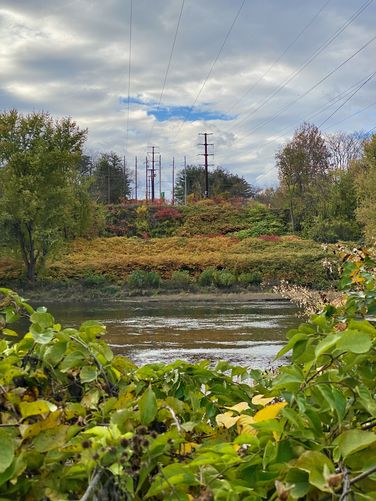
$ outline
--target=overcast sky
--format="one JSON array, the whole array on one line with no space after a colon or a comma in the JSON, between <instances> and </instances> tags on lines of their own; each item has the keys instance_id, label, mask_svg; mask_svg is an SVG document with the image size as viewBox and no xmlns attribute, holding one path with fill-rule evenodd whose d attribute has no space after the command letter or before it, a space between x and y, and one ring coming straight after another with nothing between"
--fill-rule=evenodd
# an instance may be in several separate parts
<instances>
[{"instance_id":1,"label":"overcast sky","mask_svg":"<svg viewBox=\"0 0 376 501\"><path fill-rule=\"evenodd\" d=\"M0 0L0 107L5 110L15 108L24 113L45 110L57 117L71 115L81 128L88 128L87 150L91 154L114 150L132 165L134 156L139 157L140 173L148 146L157 145L162 156L164 174L162 191L170 192L172 156L180 168L185 154L189 163L200 163L199 132L212 132L211 140L214 144L214 163L239 174L257 186L271 186L277 181L274 157L277 148L290 138L297 127L305 120L322 126L323 132L369 130L376 126L376 76L367 81L376 68L376 0L184 0L133 0L130 77L129 81L130 0ZM167 74L167 69L175 35L176 41ZM128 112L128 83L130 87Z\"/></svg>"}]
</instances>

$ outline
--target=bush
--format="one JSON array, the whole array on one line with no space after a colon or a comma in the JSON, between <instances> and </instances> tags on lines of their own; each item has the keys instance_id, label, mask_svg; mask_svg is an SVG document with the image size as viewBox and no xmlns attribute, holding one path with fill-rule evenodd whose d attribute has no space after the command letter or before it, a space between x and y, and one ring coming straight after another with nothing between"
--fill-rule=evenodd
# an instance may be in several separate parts
<instances>
[{"instance_id":1,"label":"bush","mask_svg":"<svg viewBox=\"0 0 376 501\"><path fill-rule=\"evenodd\" d=\"M214 284L215 278L215 274L217 270L213 267L210 267L203 270L198 279L198 284L201 286L206 287L211 286Z\"/></svg>"},{"instance_id":2,"label":"bush","mask_svg":"<svg viewBox=\"0 0 376 501\"><path fill-rule=\"evenodd\" d=\"M215 285L220 288L228 288L232 286L236 283L236 279L235 275L231 272L227 270L219 270L214 273L214 285Z\"/></svg>"},{"instance_id":3,"label":"bush","mask_svg":"<svg viewBox=\"0 0 376 501\"><path fill-rule=\"evenodd\" d=\"M316 242L329 243L335 243L339 241L357 241L361 236L361 231L359 226L355 221L335 220L332 219L324 220L320 218L315 218L315 220L305 225L303 232L305 237L315 240Z\"/></svg>"},{"instance_id":4,"label":"bush","mask_svg":"<svg viewBox=\"0 0 376 501\"><path fill-rule=\"evenodd\" d=\"M192 284L192 278L187 270L180 270L172 272L171 279L170 278L169 285L170 285L174 288L184 289L189 288Z\"/></svg>"},{"instance_id":5,"label":"bush","mask_svg":"<svg viewBox=\"0 0 376 501\"><path fill-rule=\"evenodd\" d=\"M256 271L254 272L249 272L241 273L238 277L238 281L241 285L245 286L254 285L260 285L262 281L262 275L260 272Z\"/></svg>"},{"instance_id":6,"label":"bush","mask_svg":"<svg viewBox=\"0 0 376 501\"><path fill-rule=\"evenodd\" d=\"M159 288L161 283L161 276L156 272L150 272L142 270L136 270L129 274L127 281L129 288L136 289Z\"/></svg>"},{"instance_id":7,"label":"bush","mask_svg":"<svg viewBox=\"0 0 376 501\"><path fill-rule=\"evenodd\" d=\"M97 287L101 286L108 285L108 278L105 276L94 272L94 271L90 270L85 273L85 274L83 278L83 285L87 286L88 287Z\"/></svg>"}]
</instances>

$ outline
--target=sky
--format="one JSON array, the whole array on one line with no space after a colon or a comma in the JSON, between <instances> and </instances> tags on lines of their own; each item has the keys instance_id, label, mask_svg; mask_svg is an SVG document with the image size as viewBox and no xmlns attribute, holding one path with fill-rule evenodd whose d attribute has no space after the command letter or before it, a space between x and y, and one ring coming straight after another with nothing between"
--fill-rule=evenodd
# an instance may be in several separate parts
<instances>
[{"instance_id":1,"label":"sky","mask_svg":"<svg viewBox=\"0 0 376 501\"><path fill-rule=\"evenodd\" d=\"M81 128L88 128L86 151L91 155L112 151L125 158L131 169L138 156L139 193L143 188L144 160L151 146L157 146L162 159L162 192L171 192L173 156L177 170L181 169L185 155L188 165L203 162L200 132L211 132L211 162L243 177L257 187L275 186L278 181L275 153L305 120L318 125L323 133L367 131L376 127L376 75L376 0L183 0L0 0L0 110L17 109L21 112L48 111L54 117L71 116Z\"/></svg>"}]
</instances>

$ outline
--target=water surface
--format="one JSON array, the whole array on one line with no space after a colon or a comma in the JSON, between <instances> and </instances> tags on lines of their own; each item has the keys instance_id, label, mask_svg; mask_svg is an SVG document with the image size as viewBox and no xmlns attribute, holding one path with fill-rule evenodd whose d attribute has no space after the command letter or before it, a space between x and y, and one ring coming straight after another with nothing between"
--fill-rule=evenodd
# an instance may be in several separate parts
<instances>
[{"instance_id":1,"label":"water surface","mask_svg":"<svg viewBox=\"0 0 376 501\"><path fill-rule=\"evenodd\" d=\"M192 361L207 359L212 361L225 360L235 364L260 368L268 368L276 365L273 361L275 355L284 343L287 330L297 325L296 308L288 302L281 301L203 300L183 301L138 299L108 303L85 304L75 303L51 303L46 305L58 321L65 326L77 326L86 319L97 319L107 326L106 340L116 353L126 355L138 364L154 362L171 362L177 359Z\"/></svg>"}]
</instances>

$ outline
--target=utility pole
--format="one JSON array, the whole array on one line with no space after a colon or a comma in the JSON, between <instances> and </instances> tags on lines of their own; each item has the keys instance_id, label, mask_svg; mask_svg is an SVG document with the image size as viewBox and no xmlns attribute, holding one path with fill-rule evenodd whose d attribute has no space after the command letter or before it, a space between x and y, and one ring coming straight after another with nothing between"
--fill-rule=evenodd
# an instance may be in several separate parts
<instances>
[{"instance_id":1,"label":"utility pole","mask_svg":"<svg viewBox=\"0 0 376 501\"><path fill-rule=\"evenodd\" d=\"M148 187L148 158L146 155L145 162L145 198L146 202L147 202L149 198Z\"/></svg>"},{"instance_id":2,"label":"utility pole","mask_svg":"<svg viewBox=\"0 0 376 501\"><path fill-rule=\"evenodd\" d=\"M136 202L138 198L138 187L137 185L138 181L137 177L138 173L137 171L138 165L137 160L137 156L135 156L135 190L134 195Z\"/></svg>"},{"instance_id":3,"label":"utility pole","mask_svg":"<svg viewBox=\"0 0 376 501\"><path fill-rule=\"evenodd\" d=\"M208 164L208 158L209 156L213 156L213 153L208 153L208 146L214 146L214 143L208 144L208 136L213 134L212 133L208 133L204 132L206 133L202 133L198 134L204 136L204 143L201 143L200 146L204 146L204 153L200 156L204 156L205 178L205 187L204 198L208 198L209 196L209 183L208 168L214 164Z\"/></svg>"},{"instance_id":4,"label":"utility pole","mask_svg":"<svg viewBox=\"0 0 376 501\"><path fill-rule=\"evenodd\" d=\"M124 154L123 161L123 193L124 199L126 196L126 158ZM131 196L131 193L130 194Z\"/></svg>"},{"instance_id":5,"label":"utility pole","mask_svg":"<svg viewBox=\"0 0 376 501\"><path fill-rule=\"evenodd\" d=\"M159 199L161 202L162 198L162 180L161 176L162 166L161 156L159 153Z\"/></svg>"},{"instance_id":6,"label":"utility pole","mask_svg":"<svg viewBox=\"0 0 376 501\"><path fill-rule=\"evenodd\" d=\"M150 182L150 185L149 198L153 203L155 199L155 189L156 165L156 161L157 147L155 146L151 146L151 151L148 152L148 156L149 154L151 158L151 166L149 169L147 166L147 173L146 175L147 179L147 183L149 178Z\"/></svg>"},{"instance_id":7,"label":"utility pole","mask_svg":"<svg viewBox=\"0 0 376 501\"><path fill-rule=\"evenodd\" d=\"M187 205L187 169L186 156L184 156L184 204Z\"/></svg>"},{"instance_id":8,"label":"utility pole","mask_svg":"<svg viewBox=\"0 0 376 501\"><path fill-rule=\"evenodd\" d=\"M173 156L172 165L172 205L174 205L175 201L175 194L174 190L175 178L175 163L174 158Z\"/></svg>"}]
</instances>

